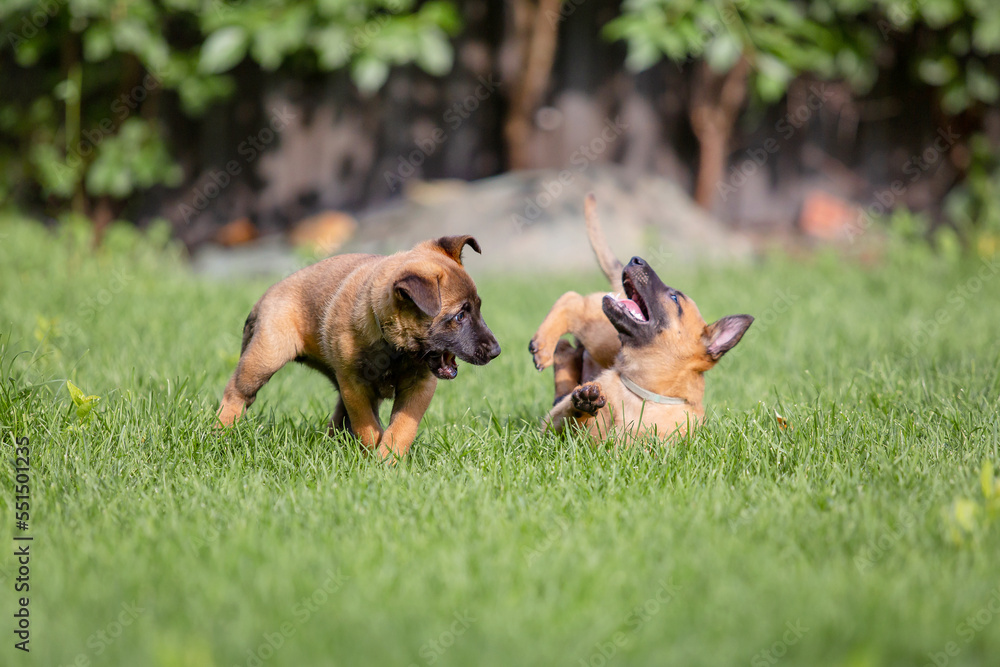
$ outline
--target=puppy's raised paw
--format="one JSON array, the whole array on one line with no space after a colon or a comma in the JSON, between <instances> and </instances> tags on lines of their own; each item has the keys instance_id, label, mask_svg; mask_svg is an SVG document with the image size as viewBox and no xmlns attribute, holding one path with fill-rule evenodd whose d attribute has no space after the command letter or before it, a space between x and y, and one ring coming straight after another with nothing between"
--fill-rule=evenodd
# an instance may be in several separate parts
<instances>
[{"instance_id":1,"label":"puppy's raised paw","mask_svg":"<svg viewBox=\"0 0 1000 667\"><path fill-rule=\"evenodd\" d=\"M596 415L597 412L606 405L607 400L599 384L595 383L587 383L577 388L573 391L572 398L573 407L577 410L590 415Z\"/></svg>"},{"instance_id":2,"label":"puppy's raised paw","mask_svg":"<svg viewBox=\"0 0 1000 667\"><path fill-rule=\"evenodd\" d=\"M528 348L533 357L534 364L537 370L541 371L553 364L553 346L545 344L544 342L539 342L539 337L537 334L530 342Z\"/></svg>"}]
</instances>

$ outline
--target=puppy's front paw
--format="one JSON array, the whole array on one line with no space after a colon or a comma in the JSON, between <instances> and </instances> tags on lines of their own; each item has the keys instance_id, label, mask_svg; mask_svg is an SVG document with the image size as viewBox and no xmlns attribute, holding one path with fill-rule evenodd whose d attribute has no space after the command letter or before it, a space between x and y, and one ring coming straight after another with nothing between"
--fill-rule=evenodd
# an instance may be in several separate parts
<instances>
[{"instance_id":1,"label":"puppy's front paw","mask_svg":"<svg viewBox=\"0 0 1000 667\"><path fill-rule=\"evenodd\" d=\"M553 364L553 350L554 346L546 344L544 340L540 340L540 336L536 334L529 343L528 350L532 353L534 364L537 370L541 371Z\"/></svg>"},{"instance_id":2,"label":"puppy's front paw","mask_svg":"<svg viewBox=\"0 0 1000 667\"><path fill-rule=\"evenodd\" d=\"M573 391L572 398L573 407L577 410L593 416L602 408L606 405L607 400L599 384L595 383L587 383L577 388Z\"/></svg>"}]
</instances>

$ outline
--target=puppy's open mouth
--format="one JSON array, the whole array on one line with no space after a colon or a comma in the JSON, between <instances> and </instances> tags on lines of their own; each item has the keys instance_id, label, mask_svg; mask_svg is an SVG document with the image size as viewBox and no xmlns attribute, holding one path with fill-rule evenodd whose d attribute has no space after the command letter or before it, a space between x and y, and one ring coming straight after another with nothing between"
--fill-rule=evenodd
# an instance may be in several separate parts
<instances>
[{"instance_id":1,"label":"puppy's open mouth","mask_svg":"<svg viewBox=\"0 0 1000 667\"><path fill-rule=\"evenodd\" d=\"M457 376L458 370L456 356L448 351L443 352L433 352L427 356L428 367L435 376L439 378L448 380L453 379Z\"/></svg>"},{"instance_id":2,"label":"puppy's open mouth","mask_svg":"<svg viewBox=\"0 0 1000 667\"><path fill-rule=\"evenodd\" d=\"M647 322L649 318L649 313L647 305L635 288L631 280L628 276L623 276L624 298L619 298L619 295L608 295L615 301L615 305L627 312L632 318L639 322Z\"/></svg>"}]
</instances>

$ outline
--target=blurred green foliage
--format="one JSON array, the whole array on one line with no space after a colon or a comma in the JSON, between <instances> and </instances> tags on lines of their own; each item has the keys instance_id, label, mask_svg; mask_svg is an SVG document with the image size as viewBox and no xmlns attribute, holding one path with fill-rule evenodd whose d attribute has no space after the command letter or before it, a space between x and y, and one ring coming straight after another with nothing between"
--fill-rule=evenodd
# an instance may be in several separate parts
<instances>
[{"instance_id":1,"label":"blurred green foliage","mask_svg":"<svg viewBox=\"0 0 1000 667\"><path fill-rule=\"evenodd\" d=\"M184 178L162 124L160 99L165 90L176 97L181 111L193 118L235 93L234 68L247 61L265 72L283 68L304 74L345 70L363 93L379 90L393 66L413 64L436 76L449 72L454 58L450 38L462 30L462 19L450 0L290 0L6 0L0 4L0 50L12 56L18 67L3 66L3 82L16 90L0 98L0 203L14 199L47 201L54 212L70 209L89 216L97 199L123 201L155 185L177 185ZM919 51L910 58L912 85L935 88L937 108L927 110L943 124L960 118L967 162L943 209L965 241L995 246L1000 238L1000 159L983 133L983 109L1000 102L1000 3L987 0L623 0L621 14L604 27L604 37L628 44L627 67L641 71L666 58L674 61L703 60L719 73L729 70L742 57L750 61L750 91L757 104L776 104L799 75L846 80L860 96L872 88L889 53L911 36Z\"/></svg>"},{"instance_id":2,"label":"blurred green foliage","mask_svg":"<svg viewBox=\"0 0 1000 667\"><path fill-rule=\"evenodd\" d=\"M624 0L622 15L605 26L605 38L625 41L628 48L627 66L638 72L666 58L679 63L702 58L716 71L724 74L742 57L749 61L751 89L760 103L773 103L783 97L791 80L800 75L846 80L859 95L868 92L878 76L878 53L896 48L895 38L920 30L920 50L911 73L913 84L937 88L938 113L944 120L961 117L979 129L967 142L971 156L965 180L949 194L944 208L959 231L971 239L985 234L992 244L1000 230L1000 163L995 156L997 151L979 131L982 108L1000 100L1000 3L988 0Z\"/></svg>"},{"instance_id":3,"label":"blurred green foliage","mask_svg":"<svg viewBox=\"0 0 1000 667\"><path fill-rule=\"evenodd\" d=\"M76 211L85 213L87 200L101 196L120 200L156 184L177 185L183 176L168 150L155 104L163 90L175 91L185 114L196 116L235 91L231 70L247 58L266 71L285 66L323 72L347 68L360 90L371 93L383 85L392 66L413 63L434 76L450 71L453 55L449 38L461 28L461 19L451 2L436 0L418 5L414 0L300 0L282 3L269 0L7 0L0 5L1 48L10 51L27 76L15 79L19 94L0 97L0 134L14 139L0 150L0 202L11 196L8 183L33 183L45 198L74 202Z\"/></svg>"},{"instance_id":4,"label":"blurred green foliage","mask_svg":"<svg viewBox=\"0 0 1000 667\"><path fill-rule=\"evenodd\" d=\"M729 71L742 56L751 64L753 89L763 102L772 103L782 98L790 81L800 74L808 73L827 78L846 78L862 93L869 88L877 76L875 64L867 55L874 47L875 35L870 31L855 31L817 10L830 4L825 2L802 4L784 0L726 1L704 0L625 0L622 15L605 27L604 34L609 39L626 41L628 45L627 65L634 70L646 69L664 57L680 63L692 58L703 59L718 73Z\"/></svg>"}]
</instances>

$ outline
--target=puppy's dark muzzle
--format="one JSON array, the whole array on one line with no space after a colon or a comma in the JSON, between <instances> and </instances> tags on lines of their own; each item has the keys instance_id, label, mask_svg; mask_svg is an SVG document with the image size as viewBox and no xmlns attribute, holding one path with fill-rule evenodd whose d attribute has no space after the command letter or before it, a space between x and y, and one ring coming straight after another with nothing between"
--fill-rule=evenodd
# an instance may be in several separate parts
<instances>
[{"instance_id":1,"label":"puppy's dark muzzle","mask_svg":"<svg viewBox=\"0 0 1000 667\"><path fill-rule=\"evenodd\" d=\"M491 337L489 340L482 341L478 347L475 354L473 363L480 365L484 365L501 354L501 347L496 339Z\"/></svg>"},{"instance_id":2,"label":"puppy's dark muzzle","mask_svg":"<svg viewBox=\"0 0 1000 667\"><path fill-rule=\"evenodd\" d=\"M489 361L498 357L501 353L501 348L498 341L494 339L489 345L486 353Z\"/></svg>"},{"instance_id":3,"label":"puppy's dark muzzle","mask_svg":"<svg viewBox=\"0 0 1000 667\"><path fill-rule=\"evenodd\" d=\"M628 276L635 283L641 284L645 285L648 280L648 272L651 270L648 264L640 257L634 256L624 268L623 275Z\"/></svg>"}]
</instances>

